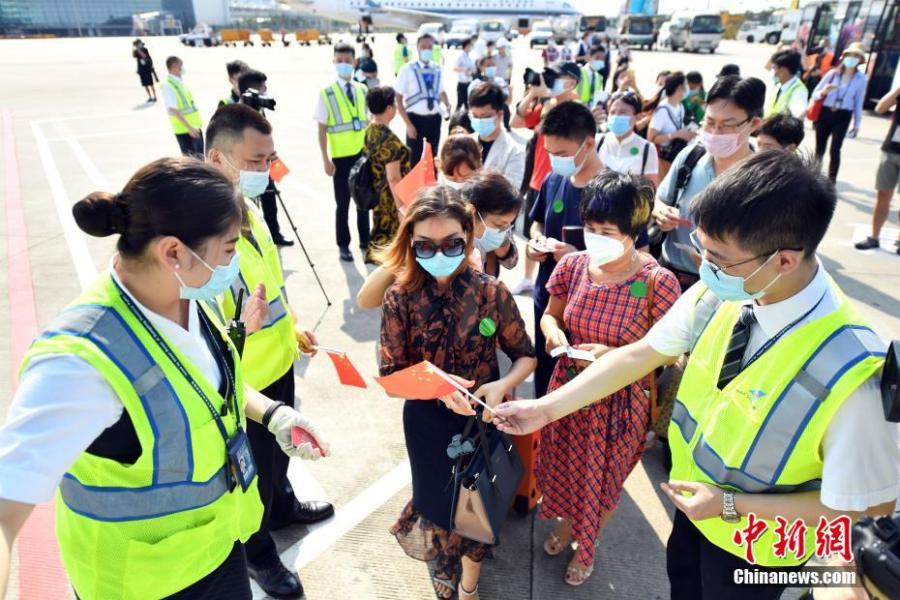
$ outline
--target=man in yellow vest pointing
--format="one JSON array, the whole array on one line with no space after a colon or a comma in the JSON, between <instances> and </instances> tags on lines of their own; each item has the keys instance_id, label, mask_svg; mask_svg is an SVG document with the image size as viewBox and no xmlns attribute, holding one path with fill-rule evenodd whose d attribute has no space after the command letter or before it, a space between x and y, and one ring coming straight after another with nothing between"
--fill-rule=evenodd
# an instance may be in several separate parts
<instances>
[{"instance_id":1,"label":"man in yellow vest pointing","mask_svg":"<svg viewBox=\"0 0 900 600\"><path fill-rule=\"evenodd\" d=\"M183 155L202 158L204 153L202 123L200 115L190 91L184 83L183 79L184 69L182 60L176 56L169 56L166 61L168 76L162 90L163 98L174 134Z\"/></svg>"},{"instance_id":2,"label":"man in yellow vest pointing","mask_svg":"<svg viewBox=\"0 0 900 600\"><path fill-rule=\"evenodd\" d=\"M747 571L798 570L813 554L826 555L839 548L829 542L843 530L845 548L850 544L848 524L862 514L892 513L897 494L898 428L884 420L878 385L886 348L815 257L829 224L837 201L834 189L815 169L793 154L763 151L719 176L692 203L692 218L697 227L693 237L701 257L700 279L640 341L610 350L568 384L537 400L511 402L497 407L495 420L503 431L525 433L604 398L689 351L689 358L675 402L668 435L672 453L671 479L661 487L677 508L667 547L667 568L673 599L735 599L778 598L784 589L736 585Z\"/></svg>"}]
</instances>

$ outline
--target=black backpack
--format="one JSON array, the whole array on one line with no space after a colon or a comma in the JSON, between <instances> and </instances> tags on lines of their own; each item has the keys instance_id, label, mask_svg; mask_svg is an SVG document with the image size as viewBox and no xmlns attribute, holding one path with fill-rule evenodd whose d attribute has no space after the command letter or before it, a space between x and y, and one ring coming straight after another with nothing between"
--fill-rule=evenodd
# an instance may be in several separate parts
<instances>
[{"instance_id":1,"label":"black backpack","mask_svg":"<svg viewBox=\"0 0 900 600\"><path fill-rule=\"evenodd\" d=\"M356 204L359 211L368 211L374 209L379 201L379 195L375 189L370 160L368 153L365 148L361 155L354 163L349 172L348 180L351 197ZM373 147L380 147L387 139L391 132L387 126L384 132Z\"/></svg>"},{"instance_id":2,"label":"black backpack","mask_svg":"<svg viewBox=\"0 0 900 600\"><path fill-rule=\"evenodd\" d=\"M667 198L659 198L664 204L679 208L682 194L681 193L688 184L692 176L694 169L705 154L706 150L701 144L695 144L691 149L685 160L676 173L675 181L670 190ZM659 258L661 254L661 248L665 233L653 222L648 228L648 234L650 242L650 252L654 257Z\"/></svg>"}]
</instances>

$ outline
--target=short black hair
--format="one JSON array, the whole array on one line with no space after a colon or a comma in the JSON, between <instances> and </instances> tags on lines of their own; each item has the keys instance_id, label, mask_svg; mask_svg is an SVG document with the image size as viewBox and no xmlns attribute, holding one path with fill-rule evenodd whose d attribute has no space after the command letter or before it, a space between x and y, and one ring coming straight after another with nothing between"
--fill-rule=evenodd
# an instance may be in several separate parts
<instances>
[{"instance_id":1,"label":"short black hair","mask_svg":"<svg viewBox=\"0 0 900 600\"><path fill-rule=\"evenodd\" d=\"M267 81L267 75L259 70L249 69L240 74L238 78L238 89L241 94L252 88L258 90L261 85Z\"/></svg>"},{"instance_id":2,"label":"short black hair","mask_svg":"<svg viewBox=\"0 0 900 600\"><path fill-rule=\"evenodd\" d=\"M249 70L249 66L244 61L238 60L227 62L226 67L227 73L229 78L233 77L247 70Z\"/></svg>"},{"instance_id":3,"label":"short black hair","mask_svg":"<svg viewBox=\"0 0 900 600\"><path fill-rule=\"evenodd\" d=\"M612 223L624 234L636 239L650 221L653 206L655 190L650 182L642 177L626 173L619 173L606 169L590 181L581 196L580 215L583 223Z\"/></svg>"},{"instance_id":4,"label":"short black hair","mask_svg":"<svg viewBox=\"0 0 900 600\"><path fill-rule=\"evenodd\" d=\"M546 136L554 136L576 141L581 141L596 134L596 122L592 113L584 104L574 101L565 101L560 103L547 112L542 124L542 133Z\"/></svg>"},{"instance_id":5,"label":"short black hair","mask_svg":"<svg viewBox=\"0 0 900 600\"><path fill-rule=\"evenodd\" d=\"M782 113L778 113L766 119L761 126L757 133L767 135L775 139L781 147L785 147L791 144L798 146L802 143L805 135L803 122L790 114Z\"/></svg>"},{"instance_id":6,"label":"short black hair","mask_svg":"<svg viewBox=\"0 0 900 600\"><path fill-rule=\"evenodd\" d=\"M603 45L599 44L596 44L591 46L589 53L591 55L598 53L606 53L606 49Z\"/></svg>"},{"instance_id":7,"label":"short black hair","mask_svg":"<svg viewBox=\"0 0 900 600\"><path fill-rule=\"evenodd\" d=\"M774 53L771 58L771 62L776 68L785 67L791 74L795 74L803 70L802 55L797 50L791 49L783 49Z\"/></svg>"},{"instance_id":8,"label":"short black hair","mask_svg":"<svg viewBox=\"0 0 900 600\"><path fill-rule=\"evenodd\" d=\"M643 108L641 100L633 91L629 90L624 91L620 90L612 94L608 100L607 105L607 111L611 108L614 103L621 102L631 107L636 115L640 114Z\"/></svg>"},{"instance_id":9,"label":"short black hair","mask_svg":"<svg viewBox=\"0 0 900 600\"><path fill-rule=\"evenodd\" d=\"M514 211L518 212L522 206L522 199L517 190L506 177L496 171L490 170L486 171L479 171L469 179L460 191L463 198L475 208L482 216L490 214L506 214Z\"/></svg>"},{"instance_id":10,"label":"short black hair","mask_svg":"<svg viewBox=\"0 0 900 600\"><path fill-rule=\"evenodd\" d=\"M744 78L734 75L727 75L717 79L707 94L707 106L717 100L725 100L733 103L747 113L749 117L762 117L766 91L766 85L757 78L752 77Z\"/></svg>"},{"instance_id":11,"label":"short black hair","mask_svg":"<svg viewBox=\"0 0 900 600\"><path fill-rule=\"evenodd\" d=\"M432 42L436 42L435 37L429 33L425 32L427 33L422 33L417 39L417 46L422 41L426 39L430 39Z\"/></svg>"},{"instance_id":12,"label":"short black hair","mask_svg":"<svg viewBox=\"0 0 900 600\"><path fill-rule=\"evenodd\" d=\"M821 172L813 159L779 151L758 152L716 178L691 203L692 218L706 234L721 241L729 237L744 249L761 256L783 249L802 248L807 259L811 259L824 236L834 214L837 198L834 186Z\"/></svg>"},{"instance_id":13,"label":"short black hair","mask_svg":"<svg viewBox=\"0 0 900 600\"><path fill-rule=\"evenodd\" d=\"M367 92L366 99L366 104L370 112L375 115L383 114L388 107L394 105L395 99L395 90L389 86L381 86L379 87L374 87Z\"/></svg>"},{"instance_id":14,"label":"short black hair","mask_svg":"<svg viewBox=\"0 0 900 600\"><path fill-rule=\"evenodd\" d=\"M472 89L468 96L468 103L469 107L482 107L489 106L497 111L502 111L505 105L505 98L502 90L496 83L486 81L475 85Z\"/></svg>"},{"instance_id":15,"label":"short black hair","mask_svg":"<svg viewBox=\"0 0 900 600\"><path fill-rule=\"evenodd\" d=\"M451 136L456 128L461 128L468 133L475 133L471 125L470 115L465 107L461 107L452 114L448 123L448 133L449 131Z\"/></svg>"},{"instance_id":16,"label":"short black hair","mask_svg":"<svg viewBox=\"0 0 900 600\"><path fill-rule=\"evenodd\" d=\"M269 135L273 132L271 125L266 118L256 110L242 103L235 103L222 106L214 113L206 128L206 146L207 150L214 148L220 151L226 151L233 142L243 137L245 129L253 129L265 135Z\"/></svg>"},{"instance_id":17,"label":"short black hair","mask_svg":"<svg viewBox=\"0 0 900 600\"><path fill-rule=\"evenodd\" d=\"M663 88L667 96L671 96L680 88L685 85L686 79L685 75L680 71L675 71L666 76L665 82Z\"/></svg>"},{"instance_id":18,"label":"short black hair","mask_svg":"<svg viewBox=\"0 0 900 600\"><path fill-rule=\"evenodd\" d=\"M702 75L699 71L693 70L695 71L690 71L686 73L685 77L687 82L693 84L703 84L703 79Z\"/></svg>"},{"instance_id":19,"label":"short black hair","mask_svg":"<svg viewBox=\"0 0 900 600\"><path fill-rule=\"evenodd\" d=\"M167 69L171 69L173 65L183 62L179 57L173 55L168 57L167 58L165 62L166 67Z\"/></svg>"},{"instance_id":20,"label":"short black hair","mask_svg":"<svg viewBox=\"0 0 900 600\"><path fill-rule=\"evenodd\" d=\"M350 54L355 57L355 49L352 45L345 43L339 43L334 45L333 54L342 54L346 53Z\"/></svg>"},{"instance_id":21,"label":"short black hair","mask_svg":"<svg viewBox=\"0 0 900 600\"><path fill-rule=\"evenodd\" d=\"M396 41L400 44L401 40L406 40L406 37L402 32L398 32L395 37Z\"/></svg>"},{"instance_id":22,"label":"short black hair","mask_svg":"<svg viewBox=\"0 0 900 600\"><path fill-rule=\"evenodd\" d=\"M740 77L740 68L737 64L730 63L723 65L716 77L722 77L734 75Z\"/></svg>"}]
</instances>

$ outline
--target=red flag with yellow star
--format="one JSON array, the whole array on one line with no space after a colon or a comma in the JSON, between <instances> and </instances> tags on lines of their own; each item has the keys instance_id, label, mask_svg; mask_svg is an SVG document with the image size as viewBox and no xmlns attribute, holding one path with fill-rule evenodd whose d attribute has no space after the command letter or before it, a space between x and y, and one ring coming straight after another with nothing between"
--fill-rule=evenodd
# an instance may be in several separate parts
<instances>
[{"instance_id":1,"label":"red flag with yellow star","mask_svg":"<svg viewBox=\"0 0 900 600\"><path fill-rule=\"evenodd\" d=\"M340 381L344 385L365 388L368 386L361 375L349 359L346 353L332 350L326 350L326 353L332 361Z\"/></svg>"},{"instance_id":2,"label":"red flag with yellow star","mask_svg":"<svg viewBox=\"0 0 900 600\"><path fill-rule=\"evenodd\" d=\"M431 400L441 396L448 395L460 389L442 370L427 361L423 361L415 365L383 377L378 377L374 380L381 385L388 394L407 399Z\"/></svg>"}]
</instances>

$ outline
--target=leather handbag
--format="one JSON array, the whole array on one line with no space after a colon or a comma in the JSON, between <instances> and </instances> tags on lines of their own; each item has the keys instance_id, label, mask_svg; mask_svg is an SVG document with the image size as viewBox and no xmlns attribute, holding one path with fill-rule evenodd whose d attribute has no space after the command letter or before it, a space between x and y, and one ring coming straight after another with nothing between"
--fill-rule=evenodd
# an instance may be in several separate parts
<instances>
[{"instance_id":1,"label":"leather handbag","mask_svg":"<svg viewBox=\"0 0 900 600\"><path fill-rule=\"evenodd\" d=\"M820 117L822 108L825 100L825 94L817 100L811 100L807 107L806 116L811 122L816 123ZM831 71L825 79L833 79L836 71Z\"/></svg>"},{"instance_id":2,"label":"leather handbag","mask_svg":"<svg viewBox=\"0 0 900 600\"><path fill-rule=\"evenodd\" d=\"M474 440L474 452L457 456L453 472L454 493L452 503L451 530L460 536L486 544L497 544L499 534L524 473L524 468L514 445L508 436L492 428L488 430L479 414L469 419L461 437L465 441L477 421L477 433ZM469 456L468 463L461 469L464 456Z\"/></svg>"}]
</instances>

